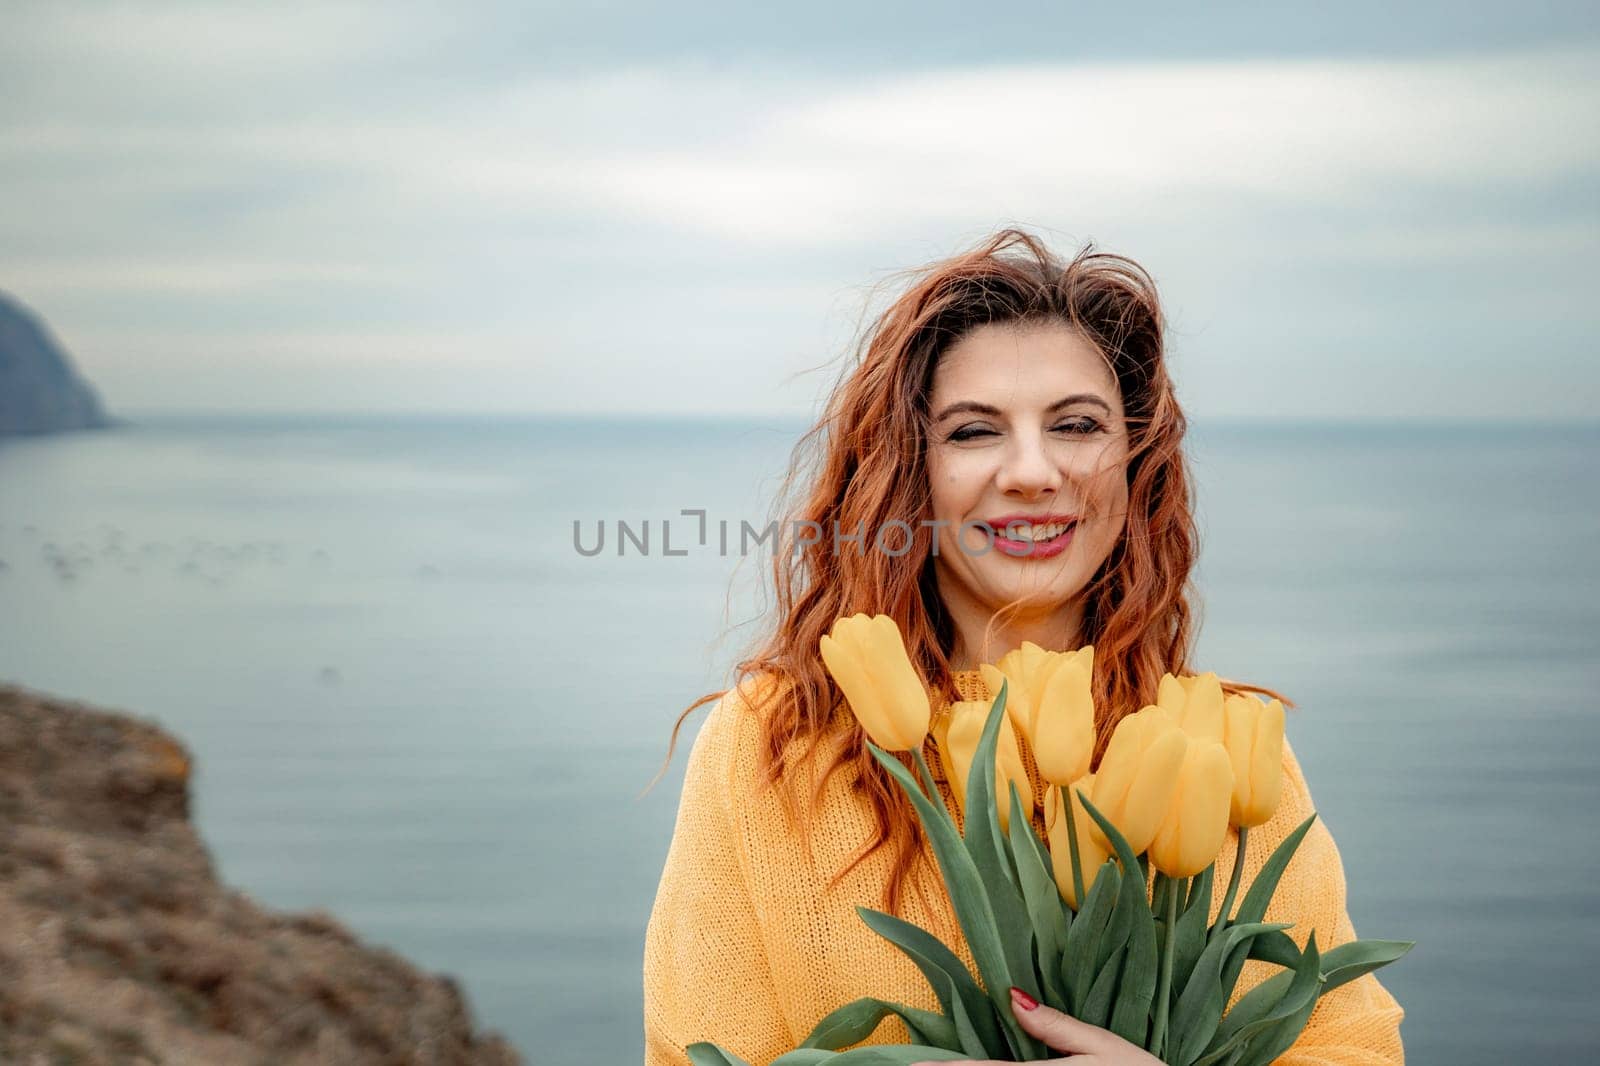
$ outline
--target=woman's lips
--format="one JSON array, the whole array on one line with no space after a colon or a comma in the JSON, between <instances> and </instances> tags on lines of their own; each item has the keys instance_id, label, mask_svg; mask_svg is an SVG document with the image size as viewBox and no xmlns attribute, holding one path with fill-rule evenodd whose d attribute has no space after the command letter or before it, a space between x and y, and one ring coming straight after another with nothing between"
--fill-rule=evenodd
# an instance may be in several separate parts
<instances>
[{"instance_id":1,"label":"woman's lips","mask_svg":"<svg viewBox=\"0 0 1600 1066\"><path fill-rule=\"evenodd\" d=\"M1037 543L1030 541L1009 538L999 531L994 531L994 546L1010 556L1034 559L1048 558L1057 555L1066 550L1075 534L1077 522L1073 521L1062 533L1048 541Z\"/></svg>"}]
</instances>

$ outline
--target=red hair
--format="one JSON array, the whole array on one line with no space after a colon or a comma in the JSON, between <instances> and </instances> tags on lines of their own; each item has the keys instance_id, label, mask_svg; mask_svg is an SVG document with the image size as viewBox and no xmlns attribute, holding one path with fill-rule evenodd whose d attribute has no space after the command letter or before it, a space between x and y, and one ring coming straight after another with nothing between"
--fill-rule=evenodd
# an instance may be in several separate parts
<instances>
[{"instance_id":1,"label":"red hair","mask_svg":"<svg viewBox=\"0 0 1600 1066\"><path fill-rule=\"evenodd\" d=\"M933 582L931 529L918 523L930 504L926 460L929 391L940 355L970 330L985 324L1065 324L1092 342L1110 366L1121 393L1130 438L1127 467L1129 510L1122 536L1083 592L1084 614L1078 645L1093 643L1098 762L1118 720L1155 700L1161 675L1189 673L1195 620L1191 574L1198 549L1190 475L1182 444L1187 427L1165 364L1163 318L1152 277L1128 257L1096 252L1091 243L1064 263L1031 234L1007 227L968 251L909 272L912 283L869 327L821 416L796 446L778 505L781 530L813 522L823 536L779 544L771 565L776 595L771 628L736 667L735 685L759 677L778 681L761 717L766 742L761 775L768 787L785 779L787 753L803 744L808 765L826 734L842 735L806 803L796 805L785 788L782 800L809 848L808 822L829 777L846 766L876 817L877 833L834 878L835 883L880 846L896 849L883 909L898 913L904 885L922 851L923 832L911 805L865 747L864 736L819 657L819 641L839 617L861 612L890 615L900 627L910 656L935 698L958 699L949 658L956 635ZM915 527L908 552L836 550L832 532L878 531L894 519ZM724 696L725 690L702 695L679 716L669 744L668 763L684 720L694 709ZM1226 690L1278 694L1254 686L1224 681ZM805 490L800 500L787 501L798 480ZM886 540L897 549L906 539L899 534ZM815 471L803 460L815 448Z\"/></svg>"}]
</instances>

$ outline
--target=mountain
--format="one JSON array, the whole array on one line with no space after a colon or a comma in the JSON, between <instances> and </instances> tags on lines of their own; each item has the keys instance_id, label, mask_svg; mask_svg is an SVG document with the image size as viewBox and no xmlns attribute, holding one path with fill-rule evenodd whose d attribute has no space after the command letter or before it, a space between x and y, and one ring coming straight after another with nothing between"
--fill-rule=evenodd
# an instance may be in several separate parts
<instances>
[{"instance_id":1,"label":"mountain","mask_svg":"<svg viewBox=\"0 0 1600 1066\"><path fill-rule=\"evenodd\" d=\"M66 352L56 342L41 319L10 295L0 291L0 436L47 433L104 427L113 424L103 410L94 389L76 373Z\"/></svg>"}]
</instances>

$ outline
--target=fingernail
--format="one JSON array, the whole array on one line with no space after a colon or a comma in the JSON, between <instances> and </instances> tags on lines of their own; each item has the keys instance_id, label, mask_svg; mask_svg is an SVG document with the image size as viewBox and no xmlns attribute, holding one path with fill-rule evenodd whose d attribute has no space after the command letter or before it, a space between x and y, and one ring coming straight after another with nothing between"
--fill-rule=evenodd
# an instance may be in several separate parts
<instances>
[{"instance_id":1,"label":"fingernail","mask_svg":"<svg viewBox=\"0 0 1600 1066\"><path fill-rule=\"evenodd\" d=\"M1010 990L1014 1000L1022 1009L1031 1011L1040 1005L1030 996L1019 988L1012 986Z\"/></svg>"}]
</instances>

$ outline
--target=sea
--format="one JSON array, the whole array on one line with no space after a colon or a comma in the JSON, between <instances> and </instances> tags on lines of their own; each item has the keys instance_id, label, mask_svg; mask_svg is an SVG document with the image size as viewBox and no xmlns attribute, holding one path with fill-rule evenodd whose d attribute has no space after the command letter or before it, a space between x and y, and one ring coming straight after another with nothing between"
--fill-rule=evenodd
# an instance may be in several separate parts
<instances>
[{"instance_id":1,"label":"sea","mask_svg":"<svg viewBox=\"0 0 1600 1066\"><path fill-rule=\"evenodd\" d=\"M194 815L223 879L273 909L328 909L364 939L459 981L479 1025L505 1034L532 1064L640 1062L642 939L673 827L685 759L707 708L690 717L666 761L670 727L692 700L718 688L765 623L770 545L740 544L741 521L761 529L806 421L622 416L229 416L147 412L112 430L0 441L0 679L152 719L195 753ZM1600 1041L1593 967L1600 945L1600 424L1542 424L1486 418L1459 422L1195 421L1190 442L1202 528L1200 666L1289 695L1288 734L1343 860L1357 934L1417 943L1379 976L1407 1011L1401 1034L1413 1063L1590 1062Z\"/></svg>"}]
</instances>

